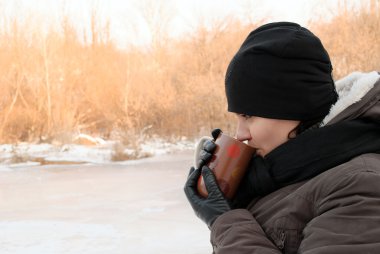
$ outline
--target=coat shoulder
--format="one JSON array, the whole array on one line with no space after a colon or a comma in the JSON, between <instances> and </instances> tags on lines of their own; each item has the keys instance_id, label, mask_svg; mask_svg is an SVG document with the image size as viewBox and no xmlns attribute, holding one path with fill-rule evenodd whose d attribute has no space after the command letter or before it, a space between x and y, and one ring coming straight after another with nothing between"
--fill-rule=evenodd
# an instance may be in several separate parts
<instances>
[{"instance_id":1,"label":"coat shoulder","mask_svg":"<svg viewBox=\"0 0 380 254\"><path fill-rule=\"evenodd\" d=\"M284 187L252 203L249 209L271 240L275 243L278 248L283 249L287 253L295 253L304 236L304 229L312 221L326 221L327 224L332 223L327 219L324 220L325 216L337 214L340 212L348 214L352 212L356 213L355 219L365 220L376 214L380 214L380 208L378 205L380 198L380 177L380 154L365 154L356 157L345 163L330 169L319 175L309 180ZM339 220L343 219L340 216L332 218ZM285 234L286 239L282 238ZM361 206L366 203L365 207Z\"/></svg>"},{"instance_id":2,"label":"coat shoulder","mask_svg":"<svg viewBox=\"0 0 380 254\"><path fill-rule=\"evenodd\" d=\"M380 154L369 153L371 154L365 154L358 156L347 162L335 167L312 179L302 186L306 188L300 193L305 193L308 197L315 204L316 208L323 203L338 199L345 198L351 195L354 196L359 194L363 196L372 195L380 197L380 185L378 184L380 181Z\"/></svg>"},{"instance_id":3,"label":"coat shoulder","mask_svg":"<svg viewBox=\"0 0 380 254\"><path fill-rule=\"evenodd\" d=\"M309 184L317 184L322 185L326 188L325 184L329 184L331 181L335 186L339 180L354 174L358 174L368 172L376 173L380 173L380 154L368 153L369 154L364 154L356 157L344 163L332 168L317 176L308 181Z\"/></svg>"}]
</instances>

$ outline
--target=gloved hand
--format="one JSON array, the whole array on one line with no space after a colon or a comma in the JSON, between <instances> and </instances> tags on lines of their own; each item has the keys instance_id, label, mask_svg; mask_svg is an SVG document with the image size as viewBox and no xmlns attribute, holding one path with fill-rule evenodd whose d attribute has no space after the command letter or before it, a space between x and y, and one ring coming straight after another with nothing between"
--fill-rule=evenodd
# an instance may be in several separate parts
<instances>
[{"instance_id":1,"label":"gloved hand","mask_svg":"<svg viewBox=\"0 0 380 254\"><path fill-rule=\"evenodd\" d=\"M202 149L199 154L199 160L197 164L195 167L201 168L209 162L212 158L214 152L216 148L215 140L216 140L222 131L219 129L214 129L211 134L212 134L213 140L207 140L203 145Z\"/></svg>"},{"instance_id":2,"label":"gloved hand","mask_svg":"<svg viewBox=\"0 0 380 254\"><path fill-rule=\"evenodd\" d=\"M215 220L221 215L226 212L231 210L231 206L224 196L217 184L216 179L211 169L206 166L203 166L202 169L196 169L195 170L193 166L190 170L189 176L184 187L184 191L194 211L198 217L206 223L210 229ZM201 174L202 174L206 188L208 192L207 198L204 198L199 195L197 189L197 183L199 178Z\"/></svg>"}]
</instances>

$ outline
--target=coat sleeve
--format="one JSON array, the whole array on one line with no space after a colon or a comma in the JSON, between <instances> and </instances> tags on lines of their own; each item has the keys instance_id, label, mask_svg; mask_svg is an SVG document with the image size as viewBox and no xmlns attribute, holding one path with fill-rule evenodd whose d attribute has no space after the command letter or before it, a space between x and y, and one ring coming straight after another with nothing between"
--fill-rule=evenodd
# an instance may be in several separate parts
<instances>
[{"instance_id":1,"label":"coat sleeve","mask_svg":"<svg viewBox=\"0 0 380 254\"><path fill-rule=\"evenodd\" d=\"M315 217L307 224L303 231L303 239L301 242L298 253L309 254L325 254L332 253L336 254L357 253L380 253L380 173L375 171L368 170L360 172L352 173L340 179L336 179L335 185L325 189L325 193L322 194L317 202L315 213Z\"/></svg>"},{"instance_id":2,"label":"coat sleeve","mask_svg":"<svg viewBox=\"0 0 380 254\"><path fill-rule=\"evenodd\" d=\"M278 254L282 252L269 240L261 227L250 212L245 209L236 209L225 213L217 218L211 228L211 243L215 254L232 254L236 253L243 254Z\"/></svg>"}]
</instances>

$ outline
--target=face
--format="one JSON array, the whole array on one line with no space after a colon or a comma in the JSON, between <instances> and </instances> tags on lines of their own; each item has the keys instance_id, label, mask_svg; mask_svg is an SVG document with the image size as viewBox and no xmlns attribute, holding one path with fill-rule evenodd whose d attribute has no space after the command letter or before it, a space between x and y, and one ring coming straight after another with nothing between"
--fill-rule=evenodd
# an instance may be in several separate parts
<instances>
[{"instance_id":1,"label":"face","mask_svg":"<svg viewBox=\"0 0 380 254\"><path fill-rule=\"evenodd\" d=\"M238 114L238 123L237 127L236 138L240 141L247 141L248 145L249 145L257 149L257 154L263 157L275 148L289 140L288 136L291 131L299 125L300 121L272 119L253 116L249 116Z\"/></svg>"}]
</instances>

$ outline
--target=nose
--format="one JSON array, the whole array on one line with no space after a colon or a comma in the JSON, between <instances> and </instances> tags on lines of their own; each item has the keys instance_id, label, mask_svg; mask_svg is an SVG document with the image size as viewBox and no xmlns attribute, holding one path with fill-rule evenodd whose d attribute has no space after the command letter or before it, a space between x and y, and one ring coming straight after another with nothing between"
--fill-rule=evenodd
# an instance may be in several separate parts
<instances>
[{"instance_id":1,"label":"nose","mask_svg":"<svg viewBox=\"0 0 380 254\"><path fill-rule=\"evenodd\" d=\"M235 135L236 139L240 141L241 142L248 140L250 140L252 138L249 130L248 126L247 126L239 120L237 126L236 134Z\"/></svg>"}]
</instances>

